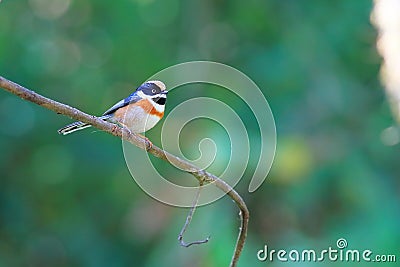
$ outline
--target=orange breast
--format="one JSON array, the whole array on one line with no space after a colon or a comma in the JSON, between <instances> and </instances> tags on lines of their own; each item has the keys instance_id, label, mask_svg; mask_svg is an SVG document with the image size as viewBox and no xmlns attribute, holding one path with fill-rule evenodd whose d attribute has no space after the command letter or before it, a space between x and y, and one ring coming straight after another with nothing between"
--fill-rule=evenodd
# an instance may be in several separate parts
<instances>
[{"instance_id":1,"label":"orange breast","mask_svg":"<svg viewBox=\"0 0 400 267\"><path fill-rule=\"evenodd\" d=\"M153 115L158 116L161 120L162 116L163 118L164 112L160 112L156 110L149 100L145 99L139 101L135 104L141 107L148 113L151 115Z\"/></svg>"},{"instance_id":2,"label":"orange breast","mask_svg":"<svg viewBox=\"0 0 400 267\"><path fill-rule=\"evenodd\" d=\"M156 110L150 102L150 101L146 99L143 99L133 104L131 104L119 109L116 111L115 112L114 116L118 118L122 118L124 117L126 112L128 112L128 109L130 109L132 105L141 107L144 111L150 115L154 115L159 117L161 120L162 116L163 118L164 112L160 112Z\"/></svg>"}]
</instances>

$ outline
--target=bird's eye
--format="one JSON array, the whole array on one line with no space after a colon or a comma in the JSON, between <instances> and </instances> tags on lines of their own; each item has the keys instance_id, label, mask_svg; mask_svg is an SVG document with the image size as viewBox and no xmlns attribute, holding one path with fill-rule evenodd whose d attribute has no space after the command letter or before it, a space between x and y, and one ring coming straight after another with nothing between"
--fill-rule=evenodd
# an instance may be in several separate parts
<instances>
[{"instance_id":1,"label":"bird's eye","mask_svg":"<svg viewBox=\"0 0 400 267\"><path fill-rule=\"evenodd\" d=\"M153 88L152 93L154 93L155 95L156 91L155 88L154 90Z\"/></svg>"}]
</instances>

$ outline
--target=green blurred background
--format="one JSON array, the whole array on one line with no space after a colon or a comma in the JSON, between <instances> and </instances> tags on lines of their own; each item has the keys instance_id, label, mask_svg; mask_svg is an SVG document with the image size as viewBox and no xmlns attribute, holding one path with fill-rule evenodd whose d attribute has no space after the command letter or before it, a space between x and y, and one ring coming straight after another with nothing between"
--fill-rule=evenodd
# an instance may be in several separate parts
<instances>
[{"instance_id":1,"label":"green blurred background","mask_svg":"<svg viewBox=\"0 0 400 267\"><path fill-rule=\"evenodd\" d=\"M41 0L17 1L3 0L0 4L0 74L42 94L93 114L100 114L153 74L171 65L192 60L213 60L233 66L251 77L263 91L275 116L278 138L276 159L267 180L254 194L247 193L249 170L237 188L247 203L251 213L248 237L239 266L280 266L288 263L258 261L255 253L266 244L272 249L317 249L335 248L337 238L346 238L349 249L370 249L376 254L395 254L400 261L399 137L386 129L394 124L379 78L380 59L375 48L376 32L369 20L373 1L306 1L282 0L217 1L139 0L103 1ZM211 235L211 241L206 245L183 248L178 245L177 237L188 210L164 205L147 196L133 181L125 164L120 139L91 129L65 137L59 136L55 130L72 121L0 90L0 175L0 266L227 266L231 258L239 225L238 211L232 201L226 197L211 205L199 208L185 238L190 241ZM257 136L257 127L248 107L215 88L189 86L184 90L174 90L169 96L166 112L186 99L198 96L214 97L232 105L242 118L249 118L248 131ZM325 262L319 266L360 266L360 263ZM161 125L149 132L157 145ZM223 131L217 130L215 138L226 137ZM295 266L313 266L317 264L304 262ZM192 144L184 142L189 154ZM394 263L386 263L381 266L398 266Z\"/></svg>"}]
</instances>

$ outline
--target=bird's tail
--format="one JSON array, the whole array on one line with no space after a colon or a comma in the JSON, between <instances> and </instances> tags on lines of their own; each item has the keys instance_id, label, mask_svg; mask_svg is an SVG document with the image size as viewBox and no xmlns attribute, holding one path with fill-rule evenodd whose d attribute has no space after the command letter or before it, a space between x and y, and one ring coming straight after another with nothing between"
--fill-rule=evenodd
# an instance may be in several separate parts
<instances>
[{"instance_id":1,"label":"bird's tail","mask_svg":"<svg viewBox=\"0 0 400 267\"><path fill-rule=\"evenodd\" d=\"M59 134L66 135L76 131L81 130L92 126L89 124L78 121L67 125L60 129L58 131Z\"/></svg>"},{"instance_id":2,"label":"bird's tail","mask_svg":"<svg viewBox=\"0 0 400 267\"><path fill-rule=\"evenodd\" d=\"M91 125L83 122L77 121L76 122L69 124L59 129L58 132L59 134L66 135L71 133L77 131L90 127L91 127ZM109 116L111 115L105 115L99 118L105 120L111 117Z\"/></svg>"}]
</instances>

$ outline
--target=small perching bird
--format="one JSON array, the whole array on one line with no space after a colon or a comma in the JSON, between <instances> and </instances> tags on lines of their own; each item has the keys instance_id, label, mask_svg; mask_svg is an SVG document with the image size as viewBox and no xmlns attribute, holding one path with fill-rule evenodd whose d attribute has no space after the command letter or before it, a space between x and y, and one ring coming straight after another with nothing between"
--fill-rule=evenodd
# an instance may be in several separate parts
<instances>
[{"instance_id":1,"label":"small perching bird","mask_svg":"<svg viewBox=\"0 0 400 267\"><path fill-rule=\"evenodd\" d=\"M132 133L142 133L152 128L160 121L164 114L164 110L168 91L167 91L164 83L160 81L147 81L137 88L135 92L134 92L126 98L118 102L104 113L100 118L106 121L127 127ZM68 125L58 130L59 134L66 135L76 131L90 127L92 125L78 121Z\"/></svg>"}]
</instances>

